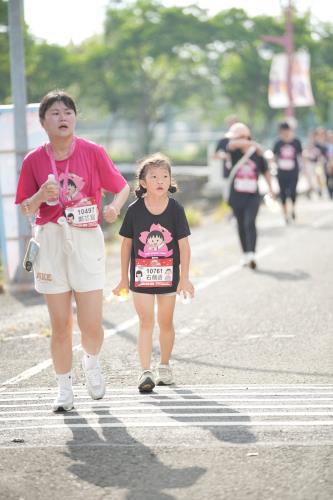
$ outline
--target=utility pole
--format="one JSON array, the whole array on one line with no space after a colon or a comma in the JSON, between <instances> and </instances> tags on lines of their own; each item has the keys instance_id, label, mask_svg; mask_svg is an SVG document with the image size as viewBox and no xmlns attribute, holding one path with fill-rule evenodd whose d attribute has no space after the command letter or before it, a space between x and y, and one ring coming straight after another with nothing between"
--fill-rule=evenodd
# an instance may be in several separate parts
<instances>
[{"instance_id":1,"label":"utility pole","mask_svg":"<svg viewBox=\"0 0 333 500\"><path fill-rule=\"evenodd\" d=\"M24 53L23 30L24 15L23 12L23 0L8 0L8 7L9 36L10 48L10 66L13 106L14 104L14 127L15 149L16 171L18 177L23 159L27 152L28 147L27 140L26 107L27 101L25 71L25 60ZM23 216L18 207L18 237L20 264L24 256L26 242L30 235L30 230L27 218ZM31 282L31 277L23 269L22 265L19 265L14 280L15 283L24 283Z\"/></svg>"},{"instance_id":2,"label":"utility pole","mask_svg":"<svg viewBox=\"0 0 333 500\"><path fill-rule=\"evenodd\" d=\"M284 35L279 37L277 36L264 36L262 37L264 41L283 46L287 56L287 82L288 104L286 110L286 117L294 117L294 110L292 90L292 74L293 56L294 48L293 35L292 12L292 4L291 0L288 0L288 6L286 9L286 31Z\"/></svg>"}]
</instances>

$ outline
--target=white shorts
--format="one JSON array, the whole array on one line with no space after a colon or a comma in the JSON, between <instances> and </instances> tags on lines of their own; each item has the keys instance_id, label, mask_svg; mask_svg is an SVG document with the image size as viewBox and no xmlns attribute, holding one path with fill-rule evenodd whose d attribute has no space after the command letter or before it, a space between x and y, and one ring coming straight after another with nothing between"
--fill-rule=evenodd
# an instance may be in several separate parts
<instances>
[{"instance_id":1,"label":"white shorts","mask_svg":"<svg viewBox=\"0 0 333 500\"><path fill-rule=\"evenodd\" d=\"M104 236L100 226L93 228L82 228L68 227L71 238L73 250L69 255L64 252L64 244L65 240L63 228L58 224L51 222L41 226L37 226L36 239L40 244L40 250L34 265L35 288L39 293L48 294L62 293L73 290L77 292L85 292L103 289L105 282L105 259Z\"/></svg>"}]
</instances>

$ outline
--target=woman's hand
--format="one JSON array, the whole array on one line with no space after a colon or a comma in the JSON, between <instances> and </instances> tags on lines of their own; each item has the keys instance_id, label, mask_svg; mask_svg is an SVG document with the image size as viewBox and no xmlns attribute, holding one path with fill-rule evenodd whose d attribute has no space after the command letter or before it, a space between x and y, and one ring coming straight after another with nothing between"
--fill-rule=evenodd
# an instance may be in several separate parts
<instances>
[{"instance_id":1,"label":"woman's hand","mask_svg":"<svg viewBox=\"0 0 333 500\"><path fill-rule=\"evenodd\" d=\"M21 203L21 208L23 215L28 216L33 216L38 210L41 204L50 201L59 197L59 187L57 183L47 181L42 184L37 192L32 196Z\"/></svg>"},{"instance_id":2,"label":"woman's hand","mask_svg":"<svg viewBox=\"0 0 333 500\"><path fill-rule=\"evenodd\" d=\"M49 181L45 181L41 186L38 192L38 196L41 202L45 202L53 200L58 198L59 196L59 187L58 183Z\"/></svg>"},{"instance_id":3,"label":"woman's hand","mask_svg":"<svg viewBox=\"0 0 333 500\"><path fill-rule=\"evenodd\" d=\"M103 216L106 221L106 222L111 223L115 222L118 217L119 213L118 209L113 205L111 204L107 205L106 205L103 210Z\"/></svg>"}]
</instances>

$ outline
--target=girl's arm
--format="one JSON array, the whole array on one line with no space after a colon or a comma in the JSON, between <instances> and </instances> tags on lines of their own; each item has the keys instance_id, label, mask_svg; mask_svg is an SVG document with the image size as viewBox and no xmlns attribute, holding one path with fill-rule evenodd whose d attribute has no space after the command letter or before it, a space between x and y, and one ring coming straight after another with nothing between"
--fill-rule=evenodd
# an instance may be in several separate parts
<instances>
[{"instance_id":1,"label":"girl's arm","mask_svg":"<svg viewBox=\"0 0 333 500\"><path fill-rule=\"evenodd\" d=\"M189 278L189 273L190 257L191 255L189 242L187 237L178 240L180 255L180 280L177 289L177 293L183 293L185 297L189 294L192 298L194 295L194 287Z\"/></svg>"},{"instance_id":2,"label":"girl's arm","mask_svg":"<svg viewBox=\"0 0 333 500\"><path fill-rule=\"evenodd\" d=\"M129 185L127 183L119 193L115 194L113 201L110 204L105 206L103 210L103 216L106 221L112 224L117 218L120 213L121 209L127 200L129 195L130 189Z\"/></svg>"},{"instance_id":3,"label":"girl's arm","mask_svg":"<svg viewBox=\"0 0 333 500\"><path fill-rule=\"evenodd\" d=\"M121 291L125 289L128 294L129 284L128 272L129 266L132 247L133 242L131 238L123 237L121 248L121 278L119 283L113 290L114 295L121 295Z\"/></svg>"}]
</instances>

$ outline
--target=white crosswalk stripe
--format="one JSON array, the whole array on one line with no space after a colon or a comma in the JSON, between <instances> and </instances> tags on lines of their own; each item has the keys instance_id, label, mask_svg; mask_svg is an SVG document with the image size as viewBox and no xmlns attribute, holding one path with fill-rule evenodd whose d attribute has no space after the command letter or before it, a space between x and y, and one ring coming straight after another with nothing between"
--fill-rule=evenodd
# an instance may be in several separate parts
<instances>
[{"instance_id":1,"label":"white crosswalk stripe","mask_svg":"<svg viewBox=\"0 0 333 500\"><path fill-rule=\"evenodd\" d=\"M105 399L93 402L87 395L84 387L74 387L75 409L65 414L53 414L49 409L55 394L55 388L8 389L0 393L0 433L9 434L14 431L23 431L24 434L34 430L81 429L148 427L233 427L237 426L271 428L284 427L333 427L333 384L303 385L210 385L159 387L150 395L140 395L134 386L108 390Z\"/></svg>"}]
</instances>

